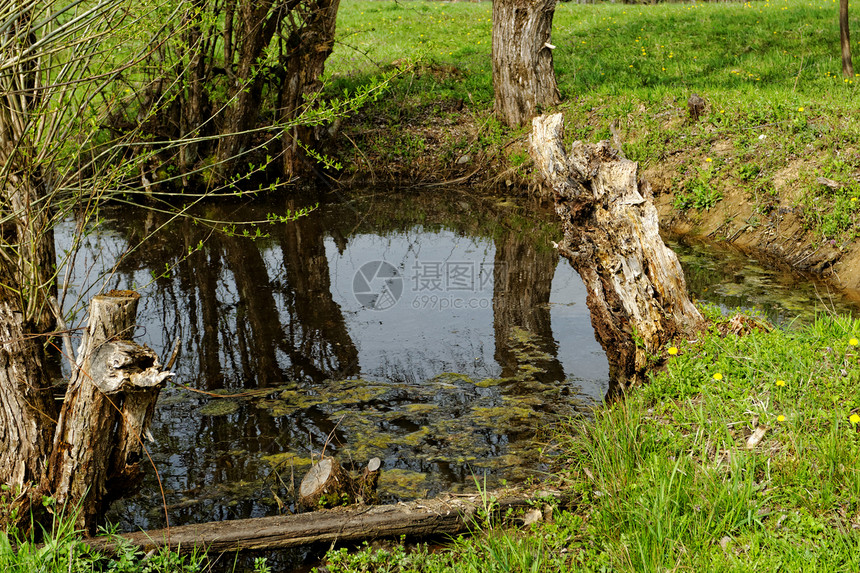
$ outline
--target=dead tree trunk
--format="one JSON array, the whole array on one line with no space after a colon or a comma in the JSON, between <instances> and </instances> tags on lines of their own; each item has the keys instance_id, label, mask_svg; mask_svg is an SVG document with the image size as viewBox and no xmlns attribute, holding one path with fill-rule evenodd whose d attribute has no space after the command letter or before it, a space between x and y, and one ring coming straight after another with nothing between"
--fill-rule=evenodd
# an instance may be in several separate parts
<instances>
[{"instance_id":1,"label":"dead tree trunk","mask_svg":"<svg viewBox=\"0 0 860 573\"><path fill-rule=\"evenodd\" d=\"M638 177L638 164L625 159L605 141L595 144L574 143L569 154L564 151L562 114L534 118L529 150L544 178L553 189L556 211L563 221L564 236L558 251L569 260L588 288L587 301L596 335L609 359L611 380L615 389L621 389L643 378L651 356L658 355L666 342L686 332L698 329L704 319L689 298L683 272L676 256L660 239L657 210L651 201L650 185Z\"/></svg>"},{"instance_id":2,"label":"dead tree trunk","mask_svg":"<svg viewBox=\"0 0 860 573\"><path fill-rule=\"evenodd\" d=\"M163 371L154 352L131 341L134 330L139 294L129 291L114 291L95 297L91 303L88 326L84 333L76 364L59 417L52 450L42 489L53 496L59 505L78 504L80 512L77 525L92 531L109 498L109 481L114 487L133 483L139 478L144 435L151 420L159 390L170 373Z\"/></svg>"},{"instance_id":3,"label":"dead tree trunk","mask_svg":"<svg viewBox=\"0 0 860 573\"><path fill-rule=\"evenodd\" d=\"M849 10L848 0L840 0L839 20L840 26L840 36L843 76L847 78L854 78L854 70L851 56L850 39Z\"/></svg>"},{"instance_id":4,"label":"dead tree trunk","mask_svg":"<svg viewBox=\"0 0 860 573\"><path fill-rule=\"evenodd\" d=\"M551 38L552 24L556 0L493 0L492 58L495 99L495 113L502 122L510 127L520 127L544 107L555 105L561 100L554 75Z\"/></svg>"}]
</instances>

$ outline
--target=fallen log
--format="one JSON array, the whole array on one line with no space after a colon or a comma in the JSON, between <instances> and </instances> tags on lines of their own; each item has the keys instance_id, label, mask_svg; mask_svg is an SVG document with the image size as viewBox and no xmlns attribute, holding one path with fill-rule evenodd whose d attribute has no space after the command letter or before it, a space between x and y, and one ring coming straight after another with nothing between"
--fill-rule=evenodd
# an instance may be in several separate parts
<instances>
[{"instance_id":1,"label":"fallen log","mask_svg":"<svg viewBox=\"0 0 860 573\"><path fill-rule=\"evenodd\" d=\"M556 211L563 224L564 237L557 247L580 275L587 289L587 301L596 338L606 352L610 368L611 394L642 379L655 358L661 355L663 346L675 337L698 330L703 323L703 318L689 297L682 269L675 253L664 244L659 234L658 215L652 201L650 184L639 178L638 164L624 158L607 140L596 144L573 143L569 153L564 150L562 114L534 118L530 141L530 152L543 177L553 189Z\"/></svg>"},{"instance_id":2,"label":"fallen log","mask_svg":"<svg viewBox=\"0 0 860 573\"><path fill-rule=\"evenodd\" d=\"M184 553L206 548L211 554L236 551L281 549L318 543L351 542L406 536L412 538L420 538L463 533L474 527L488 506L492 516L522 521L526 517L533 522L536 512L551 513L549 501L565 502L562 492L552 490L514 495L499 492L465 495L446 495L435 498L391 505L342 507L292 515L203 523L120 535L113 538L102 537L89 540L90 546L96 550L112 552L123 540L147 552L166 546Z\"/></svg>"}]
</instances>

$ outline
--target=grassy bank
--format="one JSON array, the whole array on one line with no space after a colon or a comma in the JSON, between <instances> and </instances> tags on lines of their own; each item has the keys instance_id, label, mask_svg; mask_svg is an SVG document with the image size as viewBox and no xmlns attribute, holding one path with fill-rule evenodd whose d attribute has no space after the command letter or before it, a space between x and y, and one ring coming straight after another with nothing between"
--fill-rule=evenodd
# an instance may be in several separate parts
<instances>
[{"instance_id":1,"label":"grassy bank","mask_svg":"<svg viewBox=\"0 0 860 573\"><path fill-rule=\"evenodd\" d=\"M655 6L558 4L553 31L555 68L571 137L592 141L609 137L609 124L617 119L626 154L657 173L655 179L676 190L679 210L707 209L720 201L728 188L743 189L762 216L781 206L795 207L821 236L848 241L856 238L860 195L860 127L856 113L860 78L842 78L838 43L837 4L830 0L778 0L747 3L660 4ZM328 65L334 89L356 86L381 69L410 62L419 62L398 81L390 95L367 110L345 129L348 136L339 152L345 164L362 177L404 180L470 173L469 165L484 164L483 177L501 190L534 182L526 147L526 130L505 130L492 118L491 37L491 3L366 0L346 0L339 9L338 43ZM707 99L706 110L700 122L688 121L686 101L693 92ZM837 192L815 181L820 176L844 185Z\"/></svg>"},{"instance_id":2,"label":"grassy bank","mask_svg":"<svg viewBox=\"0 0 860 573\"><path fill-rule=\"evenodd\" d=\"M650 384L632 391L626 400L596 411L594 419L573 423L562 432L558 449L559 479L578 496L571 511L554 512L554 520L519 532L490 531L489 535L456 542L452 551L436 555L408 554L400 549L385 553L336 554L330 571L761 571L851 571L860 568L860 421L857 385L860 380L860 323L846 318L823 316L811 326L792 331L755 329L745 335L723 334L727 325L716 325L696 341L666 349L664 370L655 374Z\"/></svg>"}]
</instances>

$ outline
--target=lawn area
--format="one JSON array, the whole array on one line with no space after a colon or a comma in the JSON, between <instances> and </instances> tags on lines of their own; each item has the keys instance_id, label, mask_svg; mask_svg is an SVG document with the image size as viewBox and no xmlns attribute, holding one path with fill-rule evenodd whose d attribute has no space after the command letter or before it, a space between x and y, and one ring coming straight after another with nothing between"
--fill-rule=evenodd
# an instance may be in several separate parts
<instances>
[{"instance_id":1,"label":"lawn area","mask_svg":"<svg viewBox=\"0 0 860 573\"><path fill-rule=\"evenodd\" d=\"M860 123L858 117L860 77L842 78L839 47L838 5L835 1L777 0L753 2L640 5L559 3L553 25L554 63L570 138L593 142L610 137L609 125L617 120L625 153L646 169L658 167L678 197L678 210L693 211L711 208L731 189L744 189L763 216L780 203L802 209L805 224L822 238L853 241L860 224ZM377 169L385 167L387 158L400 157L407 163L435 155L443 166L465 155L480 156L493 173L516 172L524 187L535 181L527 154L526 129L507 130L492 118L491 35L491 3L462 2L345 0L340 9L337 46L327 65L333 89L354 88L382 70L412 62L417 64L396 81L389 95L372 105L346 132ZM687 100L694 92L705 98L707 106L700 122L687 119ZM358 153L347 146L341 158L346 165L358 163ZM820 176L842 184L838 194L815 181ZM471 129L458 129L458 121L471 123Z\"/></svg>"},{"instance_id":2,"label":"lawn area","mask_svg":"<svg viewBox=\"0 0 860 573\"><path fill-rule=\"evenodd\" d=\"M553 23L554 63L563 99L616 96L650 102L684 95L685 91L707 92L729 108L739 96L761 104L779 104L793 108L800 106L845 106L857 93L860 81L842 80L839 50L838 3L830 1L778 0L770 2L635 5L558 3ZM398 60L420 59L430 64L455 66L462 74L462 90L471 91L477 102L491 102L491 2L439 2L420 0L343 0L338 18L338 43L326 66L333 75L371 73ZM444 94L443 84L436 87Z\"/></svg>"}]
</instances>

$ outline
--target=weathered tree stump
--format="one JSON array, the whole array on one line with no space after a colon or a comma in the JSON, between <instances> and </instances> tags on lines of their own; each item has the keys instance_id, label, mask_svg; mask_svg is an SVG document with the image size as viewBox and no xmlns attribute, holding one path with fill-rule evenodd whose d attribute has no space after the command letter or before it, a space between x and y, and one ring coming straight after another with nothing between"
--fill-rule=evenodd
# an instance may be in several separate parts
<instances>
[{"instance_id":1,"label":"weathered tree stump","mask_svg":"<svg viewBox=\"0 0 860 573\"><path fill-rule=\"evenodd\" d=\"M359 477L355 478L338 463L336 459L327 456L310 469L301 482L299 494L299 504L307 509L331 508L335 506L350 505L355 503L370 504L377 502L377 487L379 474L382 464L380 458L372 458Z\"/></svg>"},{"instance_id":2,"label":"weathered tree stump","mask_svg":"<svg viewBox=\"0 0 860 573\"><path fill-rule=\"evenodd\" d=\"M690 120L694 123L699 121L705 110L706 102L702 97L695 93L693 93L688 100L688 112Z\"/></svg>"},{"instance_id":3,"label":"weathered tree stump","mask_svg":"<svg viewBox=\"0 0 860 573\"><path fill-rule=\"evenodd\" d=\"M41 487L42 491L52 494L59 505L77 504L80 513L76 526L93 531L96 520L110 500L109 494L119 488L125 491L141 477L140 459L143 449L143 439L152 417L160 389L171 373L163 371L156 355L152 350L131 341L135 323L139 294L131 291L113 291L92 299L87 327L83 335L75 366L60 414L54 438L53 449Z\"/></svg>"},{"instance_id":4,"label":"weathered tree stump","mask_svg":"<svg viewBox=\"0 0 860 573\"><path fill-rule=\"evenodd\" d=\"M379 477L382 464L380 458L374 457L369 461L367 466L362 471L361 475L355 484L355 491L356 501L367 505L378 503L378 497L377 490Z\"/></svg>"},{"instance_id":5,"label":"weathered tree stump","mask_svg":"<svg viewBox=\"0 0 860 573\"><path fill-rule=\"evenodd\" d=\"M564 150L562 114L534 118L530 141L530 152L545 179L553 189L556 210L563 223L564 236L557 248L581 276L587 289L587 300L596 336L606 353L610 364L611 393L642 379L653 356L659 356L662 346L671 339L701 327L703 318L689 297L683 273L676 255L660 239L657 211L652 202L650 185L638 177L638 164L620 157L607 140L594 145L574 142L569 153Z\"/></svg>"},{"instance_id":6,"label":"weathered tree stump","mask_svg":"<svg viewBox=\"0 0 860 573\"><path fill-rule=\"evenodd\" d=\"M300 505L308 509L331 507L339 505L350 505L353 501L353 488L352 479L348 472L342 468L335 458L327 457L311 467L301 482L299 500Z\"/></svg>"}]
</instances>

